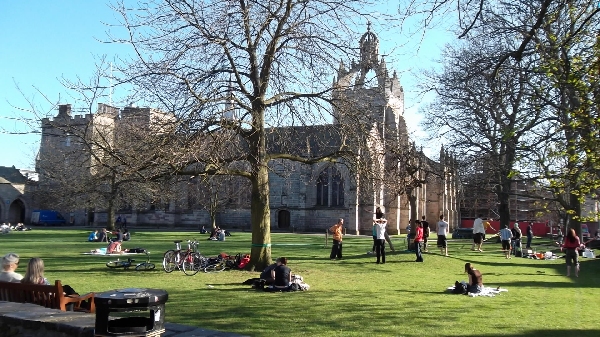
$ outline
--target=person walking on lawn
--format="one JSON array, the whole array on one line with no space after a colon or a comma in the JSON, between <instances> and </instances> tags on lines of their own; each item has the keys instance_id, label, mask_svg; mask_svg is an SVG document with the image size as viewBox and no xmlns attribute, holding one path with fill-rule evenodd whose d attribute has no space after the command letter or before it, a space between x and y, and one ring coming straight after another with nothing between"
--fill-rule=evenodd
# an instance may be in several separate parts
<instances>
[{"instance_id":1,"label":"person walking on lawn","mask_svg":"<svg viewBox=\"0 0 600 337\"><path fill-rule=\"evenodd\" d=\"M485 232L485 230L482 218L484 216L481 214L479 214L477 219L475 219L473 226L473 244L471 250L476 250L480 252L482 252L481 248L483 243L483 239Z\"/></svg>"},{"instance_id":2,"label":"person walking on lawn","mask_svg":"<svg viewBox=\"0 0 600 337\"><path fill-rule=\"evenodd\" d=\"M377 264L381 263L385 264L385 236L387 223L387 219L382 218L374 220L374 226L376 230L375 250L376 258L377 258L376 262Z\"/></svg>"},{"instance_id":3,"label":"person walking on lawn","mask_svg":"<svg viewBox=\"0 0 600 337\"><path fill-rule=\"evenodd\" d=\"M338 223L332 226L329 230L333 235L333 242L330 257L331 260L342 259L342 246L343 224L343 218L339 218Z\"/></svg>"},{"instance_id":4,"label":"person walking on lawn","mask_svg":"<svg viewBox=\"0 0 600 337\"><path fill-rule=\"evenodd\" d=\"M444 220L444 216L440 215L439 219L441 220L437 223L437 233L438 237L437 242L437 246L440 247L440 251L442 255L447 256L448 256L447 245L447 239L446 237L449 231L449 224L445 221Z\"/></svg>"},{"instance_id":5,"label":"person walking on lawn","mask_svg":"<svg viewBox=\"0 0 600 337\"><path fill-rule=\"evenodd\" d=\"M421 249L421 244L423 240L423 231L422 224L417 219L416 224L416 229L414 242L416 255L416 258L415 262L423 262L423 259Z\"/></svg>"},{"instance_id":6,"label":"person walking on lawn","mask_svg":"<svg viewBox=\"0 0 600 337\"><path fill-rule=\"evenodd\" d=\"M505 254L505 259L510 259L511 249L511 241L512 233L510 229L509 230L507 225L505 225L500 231L500 233L499 233L502 245L502 249Z\"/></svg>"},{"instance_id":7,"label":"person walking on lawn","mask_svg":"<svg viewBox=\"0 0 600 337\"><path fill-rule=\"evenodd\" d=\"M567 235L561 247L561 250L565 250L566 253L565 256L567 268L567 277L569 277L571 272L571 266L574 265L575 267L575 277L579 277L578 276L580 270L578 257L579 257L578 249L581 249L581 245L580 240L573 228L568 228Z\"/></svg>"}]
</instances>

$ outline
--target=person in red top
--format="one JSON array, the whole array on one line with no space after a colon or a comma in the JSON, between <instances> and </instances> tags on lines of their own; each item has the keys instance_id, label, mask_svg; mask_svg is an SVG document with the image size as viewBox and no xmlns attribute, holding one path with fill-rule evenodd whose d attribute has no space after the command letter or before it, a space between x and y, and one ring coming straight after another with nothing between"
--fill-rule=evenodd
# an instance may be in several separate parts
<instances>
[{"instance_id":1,"label":"person in red top","mask_svg":"<svg viewBox=\"0 0 600 337\"><path fill-rule=\"evenodd\" d=\"M570 276L571 267L574 263L575 267L575 276L578 277L579 270L578 251L581 247L581 244L579 238L576 234L574 229L570 228L567 233L567 235L560 249L565 249L566 254L565 256L567 268L567 276Z\"/></svg>"},{"instance_id":2,"label":"person in red top","mask_svg":"<svg viewBox=\"0 0 600 337\"><path fill-rule=\"evenodd\" d=\"M421 249L421 243L423 240L423 231L422 224L417 219L416 224L416 230L414 242L415 246L416 257L416 261L414 262L423 262L423 259Z\"/></svg>"}]
</instances>

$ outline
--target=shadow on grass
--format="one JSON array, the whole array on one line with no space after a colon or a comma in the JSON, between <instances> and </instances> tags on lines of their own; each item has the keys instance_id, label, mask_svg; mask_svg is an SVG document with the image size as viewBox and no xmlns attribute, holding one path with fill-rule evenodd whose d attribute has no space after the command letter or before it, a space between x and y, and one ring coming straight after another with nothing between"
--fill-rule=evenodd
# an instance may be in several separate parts
<instances>
[{"instance_id":1,"label":"shadow on grass","mask_svg":"<svg viewBox=\"0 0 600 337\"><path fill-rule=\"evenodd\" d=\"M541 336L548 337L559 337L570 336L585 337L600 336L600 329L593 329L585 330L577 329L549 330L534 330L524 331L517 334L508 334L504 333L492 334L485 334L469 335L465 334L465 336L475 336L486 337L505 336L524 337L537 337Z\"/></svg>"}]
</instances>

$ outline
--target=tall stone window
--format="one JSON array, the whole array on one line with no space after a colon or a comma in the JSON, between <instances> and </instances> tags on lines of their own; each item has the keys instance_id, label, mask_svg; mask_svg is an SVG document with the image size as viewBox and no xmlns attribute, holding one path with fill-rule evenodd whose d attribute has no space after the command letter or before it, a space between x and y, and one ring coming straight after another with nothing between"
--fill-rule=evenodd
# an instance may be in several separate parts
<instances>
[{"instance_id":1,"label":"tall stone window","mask_svg":"<svg viewBox=\"0 0 600 337\"><path fill-rule=\"evenodd\" d=\"M317 206L329 206L334 207L338 206L340 207L344 206L344 182L340 172L335 167L330 167L323 170L318 177L316 184L317 191L316 196L316 202Z\"/></svg>"}]
</instances>

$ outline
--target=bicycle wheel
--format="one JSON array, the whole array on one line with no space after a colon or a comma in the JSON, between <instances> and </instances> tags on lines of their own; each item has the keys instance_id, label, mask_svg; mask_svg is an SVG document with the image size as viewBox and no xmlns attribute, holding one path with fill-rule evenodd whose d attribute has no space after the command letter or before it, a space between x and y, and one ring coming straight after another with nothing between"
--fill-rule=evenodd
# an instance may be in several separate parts
<instances>
[{"instance_id":1,"label":"bicycle wheel","mask_svg":"<svg viewBox=\"0 0 600 337\"><path fill-rule=\"evenodd\" d=\"M184 256L183 261L183 266L182 270L186 275L191 276L195 275L201 268L202 262L202 258L203 258L199 253L195 253L191 252Z\"/></svg>"},{"instance_id":2,"label":"bicycle wheel","mask_svg":"<svg viewBox=\"0 0 600 337\"><path fill-rule=\"evenodd\" d=\"M225 268L226 267L224 262L218 262L220 263L209 265L204 268L204 272L207 273L216 272L220 272L224 270Z\"/></svg>"},{"instance_id":3,"label":"bicycle wheel","mask_svg":"<svg viewBox=\"0 0 600 337\"><path fill-rule=\"evenodd\" d=\"M124 264L122 264L126 261L122 261L116 260L118 261L110 261L106 263L106 266L110 268L119 268L124 267Z\"/></svg>"},{"instance_id":4,"label":"bicycle wheel","mask_svg":"<svg viewBox=\"0 0 600 337\"><path fill-rule=\"evenodd\" d=\"M143 262L143 263L138 264L135 269L137 271L144 271L151 270L155 269L155 264L147 262Z\"/></svg>"},{"instance_id":5,"label":"bicycle wheel","mask_svg":"<svg viewBox=\"0 0 600 337\"><path fill-rule=\"evenodd\" d=\"M166 273L170 273L171 272L177 268L177 263L176 259L177 257L177 253L173 250L169 250L164 254L163 261L163 268Z\"/></svg>"}]
</instances>

